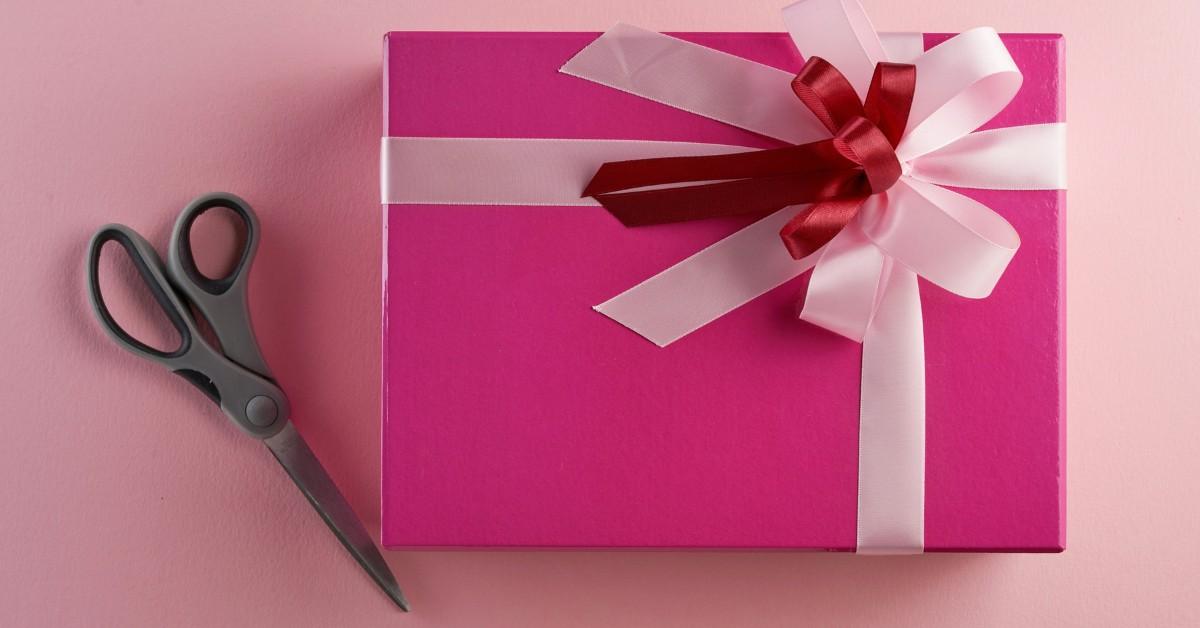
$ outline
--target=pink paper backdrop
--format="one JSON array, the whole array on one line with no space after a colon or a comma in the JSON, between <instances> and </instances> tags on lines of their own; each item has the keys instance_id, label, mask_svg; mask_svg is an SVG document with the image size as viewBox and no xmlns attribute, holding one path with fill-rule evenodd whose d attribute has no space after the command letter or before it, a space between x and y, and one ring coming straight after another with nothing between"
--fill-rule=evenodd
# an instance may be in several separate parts
<instances>
[{"instance_id":1,"label":"pink paper backdrop","mask_svg":"<svg viewBox=\"0 0 1200 628\"><path fill-rule=\"evenodd\" d=\"M1069 549L1062 556L955 555L896 558L772 553L389 553L389 557L418 612L405 618L391 610L255 443L241 436L181 381L114 349L89 318L82 288L82 251L90 232L103 221L123 220L162 243L178 208L197 192L226 187L250 199L269 226L252 283L252 307L266 354L298 409L295 420L373 530L378 528L378 377L380 216L376 195L380 36L389 29L598 29L620 20L665 30L778 30L778 0L617 0L494 2L306 2L238 1L6 3L0 10L0 346L0 505L0 626L142 625L679 626L714 625L1195 625L1199 622L1197 517L1200 292L1189 272L1200 260L1200 216L1190 195L1171 191L1194 180L1200 71L1193 67L1200 7L1191 0L1134 3L1067 1L866 0L868 10L882 30L952 31L986 23L1007 32L1063 32L1067 35L1072 188L1069 204Z\"/></svg>"}]
</instances>

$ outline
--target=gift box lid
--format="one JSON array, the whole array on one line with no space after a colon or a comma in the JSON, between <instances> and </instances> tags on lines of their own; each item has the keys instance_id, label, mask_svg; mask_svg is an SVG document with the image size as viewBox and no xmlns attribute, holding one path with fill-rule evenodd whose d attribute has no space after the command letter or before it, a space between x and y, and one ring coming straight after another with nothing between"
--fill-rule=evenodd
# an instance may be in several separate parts
<instances>
[{"instance_id":1,"label":"gift box lid","mask_svg":"<svg viewBox=\"0 0 1200 628\"><path fill-rule=\"evenodd\" d=\"M386 547L634 548L793 548L854 550L856 538L858 405L861 346L794 318L807 275L781 286L668 347L658 348L591 308L747 224L751 219L723 219L627 230L599 207L385 205L382 482L382 537ZM927 551L1060 551L1064 545L1063 191L959 191L992 207L1016 227L1023 244L991 297L968 301L923 282L927 388L925 544ZM384 39L384 134L391 136L659 139L773 147L776 141L557 72L562 64L596 37L596 33L392 32ZM1002 35L1025 78L1019 95L987 128L1063 121L1062 40L1059 35ZM803 61L786 35L771 33L679 33L681 38L795 73ZM925 35L927 48L948 36Z\"/></svg>"}]
</instances>

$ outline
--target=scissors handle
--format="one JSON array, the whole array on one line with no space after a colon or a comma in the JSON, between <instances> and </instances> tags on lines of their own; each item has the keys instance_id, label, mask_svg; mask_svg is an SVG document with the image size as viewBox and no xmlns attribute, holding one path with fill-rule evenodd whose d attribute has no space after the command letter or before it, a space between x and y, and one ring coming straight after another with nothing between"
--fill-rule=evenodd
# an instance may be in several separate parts
<instances>
[{"instance_id":1,"label":"scissors handle","mask_svg":"<svg viewBox=\"0 0 1200 628\"><path fill-rule=\"evenodd\" d=\"M191 313L165 272L163 264L151 245L137 233L124 225L110 224L100 228L89 243L87 274L90 300L95 313L105 331L116 343L134 354L162 365L184 378L208 395L236 425L255 438L266 439L278 433L287 425L290 409L286 397L273 382L229 359L207 342L199 332ZM180 336L180 346L171 350L160 350L145 344L127 332L113 317L104 300L99 281L99 262L102 249L109 241L119 244L132 262L139 276Z\"/></svg>"},{"instance_id":2,"label":"scissors handle","mask_svg":"<svg viewBox=\"0 0 1200 628\"><path fill-rule=\"evenodd\" d=\"M249 271L258 249L260 230L258 218L247 202L232 194L221 192L202 196L192 201L181 213L175 224L168 248L168 277L179 292L198 309L215 333L225 356L244 367L269 379L272 377L255 337L248 307L247 290ZM214 279L206 276L197 267L191 243L191 230L196 220L207 211L217 208L229 209L242 221L245 229L245 239L236 263L226 276Z\"/></svg>"}]
</instances>

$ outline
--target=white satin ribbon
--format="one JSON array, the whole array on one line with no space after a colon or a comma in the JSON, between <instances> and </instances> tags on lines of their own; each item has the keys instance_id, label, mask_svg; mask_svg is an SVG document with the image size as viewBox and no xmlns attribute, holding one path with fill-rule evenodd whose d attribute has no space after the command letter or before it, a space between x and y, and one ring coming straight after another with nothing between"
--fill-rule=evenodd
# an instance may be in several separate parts
<instances>
[{"instance_id":1,"label":"white satin ribbon","mask_svg":"<svg viewBox=\"0 0 1200 628\"><path fill-rule=\"evenodd\" d=\"M857 0L803 0L783 10L788 31L803 54L821 56L839 68L863 95L876 62L892 59L917 65L917 84L909 124L897 150L907 172L894 187L867 200L856 219L823 248L800 262L790 259L777 232L803 206L790 207L762 219L601 304L595 309L662 347L806 271L814 270L800 317L863 344L857 546L860 552L920 552L924 541L924 354L917 275L957 294L976 299L989 295L1020 243L1011 225L982 204L938 185L1001 189L1064 189L1064 124L1050 124L972 132L1006 106L1021 84L1021 75L993 29L973 29L923 53L919 35L877 36ZM740 151L747 148L671 142L573 140L384 138L382 192L384 203L592 205L577 195L603 161ZM654 32L622 24L596 39L561 68L565 73L792 143L829 137L788 89L789 73ZM457 176L466 169L474 174L469 181Z\"/></svg>"},{"instance_id":2,"label":"white satin ribbon","mask_svg":"<svg viewBox=\"0 0 1200 628\"><path fill-rule=\"evenodd\" d=\"M599 206L592 197L581 197L582 191L600 164L609 161L667 156L689 156L746 151L750 148L715 144L659 141L493 138L383 137L381 148L381 199L385 204L413 204Z\"/></svg>"},{"instance_id":3,"label":"white satin ribbon","mask_svg":"<svg viewBox=\"0 0 1200 628\"><path fill-rule=\"evenodd\" d=\"M1066 125L1062 123L1049 123L978 131L964 136L938 150L914 159L909 173L912 178L935 184L959 187L1006 190L1051 189L1065 189L1066 185Z\"/></svg>"}]
</instances>

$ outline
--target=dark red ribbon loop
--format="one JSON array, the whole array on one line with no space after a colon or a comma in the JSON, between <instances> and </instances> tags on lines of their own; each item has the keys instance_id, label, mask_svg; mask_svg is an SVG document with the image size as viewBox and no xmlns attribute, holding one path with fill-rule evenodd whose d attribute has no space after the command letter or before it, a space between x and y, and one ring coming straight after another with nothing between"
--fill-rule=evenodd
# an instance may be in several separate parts
<instances>
[{"instance_id":1,"label":"dark red ribbon loop","mask_svg":"<svg viewBox=\"0 0 1200 628\"><path fill-rule=\"evenodd\" d=\"M801 101L831 133L835 133L852 118L865 116L864 107L853 87L841 72L821 57L810 57L791 83L792 90Z\"/></svg>"},{"instance_id":2,"label":"dark red ribbon loop","mask_svg":"<svg viewBox=\"0 0 1200 628\"><path fill-rule=\"evenodd\" d=\"M812 253L834 237L856 215L863 201L870 195L888 190L901 175L901 165L893 151L905 129L915 87L915 66L889 63L877 64L865 102L860 102L851 84L835 67L818 57L810 57L790 85L799 99L835 137L831 139L773 149L718 155L645 159L604 163L582 193L595 198L627 227L736 215L768 213L793 204L813 203L781 230L781 236L791 255L798 259ZM702 184L671 187L653 187L696 182Z\"/></svg>"},{"instance_id":3,"label":"dark red ribbon loop","mask_svg":"<svg viewBox=\"0 0 1200 628\"><path fill-rule=\"evenodd\" d=\"M893 148L897 146L906 128L915 91L916 75L916 65L880 62L876 66L864 105L865 117L872 121L885 135Z\"/></svg>"}]
</instances>

